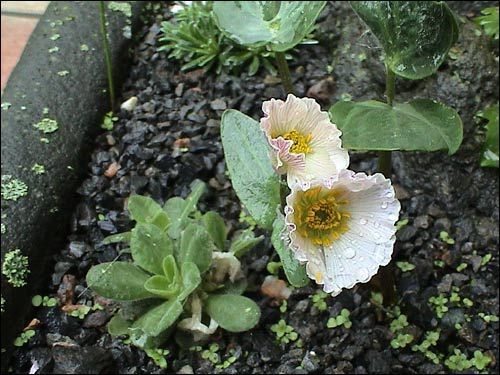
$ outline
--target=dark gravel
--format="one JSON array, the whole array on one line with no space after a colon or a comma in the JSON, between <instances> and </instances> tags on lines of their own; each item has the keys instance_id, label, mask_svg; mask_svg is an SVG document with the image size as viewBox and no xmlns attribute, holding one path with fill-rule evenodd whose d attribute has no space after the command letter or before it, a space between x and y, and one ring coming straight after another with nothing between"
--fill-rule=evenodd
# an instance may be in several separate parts
<instances>
[{"instance_id":1,"label":"dark gravel","mask_svg":"<svg viewBox=\"0 0 500 375\"><path fill-rule=\"evenodd\" d=\"M313 305L309 296L317 290L313 285L293 291L285 313L279 312L279 303L258 293L266 272L265 263L275 259L268 239L245 258L249 279L249 293L262 307L262 317L257 329L243 334L215 333L210 342L218 342L221 362L233 355L237 360L225 369L217 369L198 352L180 350L173 342L167 343L169 370L160 370L145 353L108 336L105 325L116 306L86 289L84 276L91 265L116 259L120 246L100 244L105 236L130 229L132 224L123 204L131 193L146 194L161 202L175 195L186 196L192 179L199 178L209 183L209 191L200 202L200 210L218 209L234 230L246 225L238 220L241 208L226 174L219 133L220 116L225 108L234 108L259 119L262 100L284 96L280 86L264 84L265 72L254 77L218 75L197 70L182 74L178 64L155 51L158 22L169 15L167 7L153 25L145 27L142 33L145 39L137 44L135 61L125 84L123 99L138 96L138 105L132 113L121 111L113 131L101 134L97 139L86 179L78 190L82 200L74 211L67 246L54 258L54 269L46 288L47 294L69 298L74 304L101 305L103 310L92 311L83 319L71 316L57 308L40 307L35 315L40 321L35 337L17 351L11 366L12 372L27 372L35 365L43 372L78 373L161 373L174 371L184 373L323 373L429 373L452 372L443 364L457 347L471 359L476 349L494 358L486 372L498 373L498 322L485 322L478 313L498 314L498 170L479 168L479 161L484 132L473 119L476 111L498 99L498 56L496 62L486 39L477 37L470 25L463 25L458 47L458 59L447 61L436 76L418 82L397 80L399 101L416 96L436 98L456 108L464 121L465 137L459 152L450 157L443 153L396 153L393 179L402 205L401 217L409 221L399 232L395 250L395 260L410 262L416 268L405 273L396 267L397 303L409 324L402 332L412 334L415 340L405 348L393 349L390 344L395 335L390 329L391 319L383 309L374 305L369 287L362 285L325 300L328 308L323 312ZM320 45L302 46L290 66L299 95L318 95L325 108L348 92L354 99L383 98L383 68L377 48L346 4L330 3L321 18ZM440 330L440 338L432 351L442 358L435 364L419 352L410 350L413 344L419 344L430 330ZM270 329L281 317L299 333L301 343L279 344ZM443 293L448 299L453 291L473 302L471 307L461 302L448 302L449 309L440 319L428 298ZM373 153L351 153L351 169L373 172L377 161ZM326 329L328 318L339 314L343 308L349 309L352 326ZM478 14L474 3L470 8L459 7L460 15L470 17ZM440 238L440 231L446 231L455 242L450 245ZM104 175L114 162L120 167L111 178ZM329 76L327 66L333 67L333 81L318 84ZM485 254L493 254L488 264L480 265ZM456 271L461 262L468 265L464 270ZM480 373L472 367L468 372Z\"/></svg>"}]
</instances>

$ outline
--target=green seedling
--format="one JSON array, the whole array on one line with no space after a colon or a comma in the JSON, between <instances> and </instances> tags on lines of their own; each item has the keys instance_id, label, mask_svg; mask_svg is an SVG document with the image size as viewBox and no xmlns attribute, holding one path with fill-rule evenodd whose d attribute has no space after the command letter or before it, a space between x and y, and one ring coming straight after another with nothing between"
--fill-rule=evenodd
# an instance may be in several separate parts
<instances>
[{"instance_id":1,"label":"green seedling","mask_svg":"<svg viewBox=\"0 0 500 375\"><path fill-rule=\"evenodd\" d=\"M396 222L396 230L398 230L398 231L408 224L409 220L407 219L403 219Z\"/></svg>"},{"instance_id":2,"label":"green seedling","mask_svg":"<svg viewBox=\"0 0 500 375\"><path fill-rule=\"evenodd\" d=\"M266 267L267 271L271 274L274 275L278 275L279 271L282 267L282 263L280 262L269 262Z\"/></svg>"},{"instance_id":3,"label":"green seedling","mask_svg":"<svg viewBox=\"0 0 500 375\"><path fill-rule=\"evenodd\" d=\"M466 264L468 263L462 263L458 266L457 266L456 270L458 271L456 272L461 272L466 269L468 265Z\"/></svg>"},{"instance_id":4,"label":"green seedling","mask_svg":"<svg viewBox=\"0 0 500 375\"><path fill-rule=\"evenodd\" d=\"M36 175L40 175L45 173L45 167L43 165L36 163L35 163L31 169Z\"/></svg>"},{"instance_id":5,"label":"green seedling","mask_svg":"<svg viewBox=\"0 0 500 375\"><path fill-rule=\"evenodd\" d=\"M283 300L281 304L279 309L281 313L283 313L284 314L287 310L288 307L287 302L286 300Z\"/></svg>"},{"instance_id":6,"label":"green seedling","mask_svg":"<svg viewBox=\"0 0 500 375\"><path fill-rule=\"evenodd\" d=\"M393 349L397 349L404 348L413 341L414 337L410 334L401 334L401 333L396 336L396 338L392 339L390 344Z\"/></svg>"},{"instance_id":7,"label":"green seedling","mask_svg":"<svg viewBox=\"0 0 500 375\"><path fill-rule=\"evenodd\" d=\"M45 296L35 295L32 299L32 305L36 307L40 306L49 307L53 307L58 305L58 301L56 298Z\"/></svg>"},{"instance_id":8,"label":"green seedling","mask_svg":"<svg viewBox=\"0 0 500 375\"><path fill-rule=\"evenodd\" d=\"M166 357L170 352L169 350L156 348L152 348L150 349L145 349L145 353L152 359L157 366L163 369L166 369L168 365L166 358Z\"/></svg>"},{"instance_id":9,"label":"green seedling","mask_svg":"<svg viewBox=\"0 0 500 375\"><path fill-rule=\"evenodd\" d=\"M482 10L481 11L482 16L479 16L474 19L475 23L482 27L486 35L493 38L493 39L498 40L499 38L499 6L495 7L489 7Z\"/></svg>"},{"instance_id":10,"label":"green seedling","mask_svg":"<svg viewBox=\"0 0 500 375\"><path fill-rule=\"evenodd\" d=\"M488 367L492 361L492 359L490 356L483 354L480 350L476 350L473 357L470 361L472 366L476 367L476 369L481 371Z\"/></svg>"},{"instance_id":11,"label":"green seedling","mask_svg":"<svg viewBox=\"0 0 500 375\"><path fill-rule=\"evenodd\" d=\"M499 167L499 105L498 103L485 109L476 115L488 121L485 126L486 130L486 137L482 152L482 156L480 165L484 167ZM497 9L497 22L498 20L498 7Z\"/></svg>"},{"instance_id":12,"label":"green seedling","mask_svg":"<svg viewBox=\"0 0 500 375\"><path fill-rule=\"evenodd\" d=\"M220 357L218 353L219 349L219 345L216 343L212 343L209 347L208 349L204 350L201 354L202 358L210 361L214 365L219 363L220 359Z\"/></svg>"},{"instance_id":13,"label":"green seedling","mask_svg":"<svg viewBox=\"0 0 500 375\"><path fill-rule=\"evenodd\" d=\"M462 353L459 349L454 349L454 354L449 357L445 360L445 365L451 370L463 371L469 369L471 366L471 362L467 359L466 355Z\"/></svg>"},{"instance_id":14,"label":"green seedling","mask_svg":"<svg viewBox=\"0 0 500 375\"><path fill-rule=\"evenodd\" d=\"M91 307L84 305L82 305L77 308L78 309L73 310L68 314L71 316L76 317L80 319L84 319L89 312L91 311Z\"/></svg>"},{"instance_id":15,"label":"green seedling","mask_svg":"<svg viewBox=\"0 0 500 375\"><path fill-rule=\"evenodd\" d=\"M109 111L111 112L106 113L106 114L101 125L101 128L105 130L112 131L114 127L114 122L118 121L118 117L114 116L113 117L113 112Z\"/></svg>"},{"instance_id":16,"label":"green seedling","mask_svg":"<svg viewBox=\"0 0 500 375\"><path fill-rule=\"evenodd\" d=\"M27 343L35 334L36 333L35 330L33 330L29 329L21 333L21 335L17 337L14 341L14 346L19 347L20 347Z\"/></svg>"},{"instance_id":17,"label":"green seedling","mask_svg":"<svg viewBox=\"0 0 500 375\"><path fill-rule=\"evenodd\" d=\"M489 253L487 254L482 257L481 266L482 267L486 266L490 261L492 259L492 255L493 254Z\"/></svg>"},{"instance_id":18,"label":"green seedling","mask_svg":"<svg viewBox=\"0 0 500 375\"><path fill-rule=\"evenodd\" d=\"M412 264L408 262L399 261L401 262L396 262L396 266L401 269L402 272L408 272L414 269L415 269L415 265Z\"/></svg>"},{"instance_id":19,"label":"green seedling","mask_svg":"<svg viewBox=\"0 0 500 375\"><path fill-rule=\"evenodd\" d=\"M441 319L448 310L448 308L446 305L449 299L443 296L439 295L440 296L431 296L429 299L429 304L430 302L434 306L436 314Z\"/></svg>"},{"instance_id":20,"label":"green seedling","mask_svg":"<svg viewBox=\"0 0 500 375\"><path fill-rule=\"evenodd\" d=\"M46 134L52 133L58 130L58 125L57 121L49 118L43 118L42 120L35 124L33 124L34 127Z\"/></svg>"},{"instance_id":21,"label":"green seedling","mask_svg":"<svg viewBox=\"0 0 500 375\"><path fill-rule=\"evenodd\" d=\"M320 311L324 311L327 309L327 305L325 301L325 300L328 296L328 294L321 290L318 290L312 297L312 301L314 306Z\"/></svg>"},{"instance_id":22,"label":"green seedling","mask_svg":"<svg viewBox=\"0 0 500 375\"><path fill-rule=\"evenodd\" d=\"M348 329L352 326L352 322L350 320L350 314L349 310L345 309L342 309L339 315L335 317L330 317L328 321L327 322L327 327L329 328L333 328L338 327L343 325L345 327L344 328Z\"/></svg>"},{"instance_id":23,"label":"green seedling","mask_svg":"<svg viewBox=\"0 0 500 375\"><path fill-rule=\"evenodd\" d=\"M478 315L486 322L488 323L493 322L497 322L499 321L499 317L496 315L487 315L484 313L480 312Z\"/></svg>"},{"instance_id":24,"label":"green seedling","mask_svg":"<svg viewBox=\"0 0 500 375\"><path fill-rule=\"evenodd\" d=\"M391 322L390 327L391 332L395 333L402 330L404 328L408 326L407 316L403 314L400 314L398 317Z\"/></svg>"},{"instance_id":25,"label":"green seedling","mask_svg":"<svg viewBox=\"0 0 500 375\"><path fill-rule=\"evenodd\" d=\"M298 335L295 331L293 327L288 325L284 319L280 319L280 320L277 324L273 324L271 327L271 331L275 333L278 341L283 344L287 344L292 341L296 341L298 339Z\"/></svg>"},{"instance_id":26,"label":"green seedling","mask_svg":"<svg viewBox=\"0 0 500 375\"><path fill-rule=\"evenodd\" d=\"M451 245L455 244L455 240L449 236L448 232L444 231L441 231L439 234L439 236L440 240L450 245Z\"/></svg>"}]
</instances>

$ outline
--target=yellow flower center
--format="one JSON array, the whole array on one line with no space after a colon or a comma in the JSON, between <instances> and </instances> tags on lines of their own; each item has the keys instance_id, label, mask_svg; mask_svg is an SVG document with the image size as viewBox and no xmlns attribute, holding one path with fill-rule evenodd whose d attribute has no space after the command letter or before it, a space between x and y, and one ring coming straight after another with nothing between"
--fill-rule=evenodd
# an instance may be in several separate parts
<instances>
[{"instance_id":1,"label":"yellow flower center","mask_svg":"<svg viewBox=\"0 0 500 375\"><path fill-rule=\"evenodd\" d=\"M311 240L316 245L329 246L340 237L340 235L347 231L350 214L344 209L348 201L342 198L343 191L339 189L334 189L330 190L320 187L316 187L303 192L299 191L297 194L297 200L294 206L295 211L294 220L297 227L297 232L302 236Z\"/></svg>"},{"instance_id":2,"label":"yellow flower center","mask_svg":"<svg viewBox=\"0 0 500 375\"><path fill-rule=\"evenodd\" d=\"M304 135L300 133L293 129L292 131L285 133L282 137L287 140L291 140L293 143L290 149L290 153L297 153L295 154L302 153L307 154L311 152L311 148L309 144L312 138L312 134Z\"/></svg>"}]
</instances>

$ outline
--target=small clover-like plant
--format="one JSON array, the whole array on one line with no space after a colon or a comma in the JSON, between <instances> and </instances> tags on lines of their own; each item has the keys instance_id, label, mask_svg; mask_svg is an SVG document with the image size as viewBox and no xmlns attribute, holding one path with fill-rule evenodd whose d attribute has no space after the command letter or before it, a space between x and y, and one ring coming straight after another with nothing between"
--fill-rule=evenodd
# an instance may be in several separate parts
<instances>
[{"instance_id":1,"label":"small clover-like plant","mask_svg":"<svg viewBox=\"0 0 500 375\"><path fill-rule=\"evenodd\" d=\"M328 294L321 290L318 290L312 297L312 301L314 306L320 311L324 311L327 309L327 305L325 301L326 297L327 299Z\"/></svg>"},{"instance_id":2,"label":"small clover-like plant","mask_svg":"<svg viewBox=\"0 0 500 375\"><path fill-rule=\"evenodd\" d=\"M114 116L113 113L114 112L109 111L104 117L102 125L101 123L101 128L105 130L112 131L114 127L114 122L118 121L118 117Z\"/></svg>"},{"instance_id":3,"label":"small clover-like plant","mask_svg":"<svg viewBox=\"0 0 500 375\"><path fill-rule=\"evenodd\" d=\"M158 348L148 348L150 349L145 349L145 353L152 359L157 366L163 369L167 368L168 364L166 357L170 352L169 350Z\"/></svg>"},{"instance_id":4,"label":"small clover-like plant","mask_svg":"<svg viewBox=\"0 0 500 375\"><path fill-rule=\"evenodd\" d=\"M292 326L288 325L284 319L279 319L281 320L277 323L272 325L271 327L271 331L275 333L278 341L283 344L287 344L292 341L296 341L298 338L298 334L297 334Z\"/></svg>"},{"instance_id":5,"label":"small clover-like plant","mask_svg":"<svg viewBox=\"0 0 500 375\"><path fill-rule=\"evenodd\" d=\"M136 225L130 232L113 235L104 240L105 244L124 241L129 244L133 262L117 261L100 264L91 268L87 275L87 285L101 296L122 302L122 309L109 321L108 330L112 335L128 335L134 345L145 349L156 348L169 337L175 327L179 328L177 337L183 336L180 331L190 332L194 341L200 340L215 332L218 326L232 332L241 332L253 328L259 321L260 309L253 301L241 295L247 286L242 274L239 258L260 241L263 237L255 237L251 231L244 231L234 235L230 242L227 237L228 231L222 218L215 212L208 212L203 215L197 211L196 206L205 188L205 184L197 180L192 186L192 193L185 199L176 196L168 200L163 207L150 198L137 195L131 196L128 201L128 210Z\"/></svg>"},{"instance_id":6,"label":"small clover-like plant","mask_svg":"<svg viewBox=\"0 0 500 375\"><path fill-rule=\"evenodd\" d=\"M491 362L492 362L492 358L490 356L483 354L480 350L476 350L473 357L470 361L473 366L477 368L476 369L481 371L488 367Z\"/></svg>"},{"instance_id":7,"label":"small clover-like plant","mask_svg":"<svg viewBox=\"0 0 500 375\"><path fill-rule=\"evenodd\" d=\"M345 309L342 309L339 315L335 317L330 317L328 321L327 322L327 327L329 328L333 328L338 327L343 325L344 327L348 329L352 326L352 322L350 320L350 311L344 308Z\"/></svg>"},{"instance_id":8,"label":"small clover-like plant","mask_svg":"<svg viewBox=\"0 0 500 375\"><path fill-rule=\"evenodd\" d=\"M390 344L392 348L397 349L404 348L413 341L414 337L410 334L405 334L399 333L395 338L391 340Z\"/></svg>"},{"instance_id":9,"label":"small clover-like plant","mask_svg":"<svg viewBox=\"0 0 500 375\"><path fill-rule=\"evenodd\" d=\"M36 295L32 298L32 305L36 307L40 306L49 307L53 307L58 305L58 301L56 298L52 297Z\"/></svg>"},{"instance_id":10,"label":"small clover-like plant","mask_svg":"<svg viewBox=\"0 0 500 375\"><path fill-rule=\"evenodd\" d=\"M463 371L468 369L471 367L471 363L469 359L467 359L466 355L463 353L458 349L454 349L454 353L445 360L445 365L451 370Z\"/></svg>"},{"instance_id":11,"label":"small clover-like plant","mask_svg":"<svg viewBox=\"0 0 500 375\"><path fill-rule=\"evenodd\" d=\"M26 343L36 334L35 330L29 329L20 334L14 341L14 346L20 347L22 346Z\"/></svg>"},{"instance_id":12,"label":"small clover-like plant","mask_svg":"<svg viewBox=\"0 0 500 375\"><path fill-rule=\"evenodd\" d=\"M448 310L448 306L446 305L449 299L441 295L438 296L431 296L428 301L434 306L436 314L441 319Z\"/></svg>"}]
</instances>

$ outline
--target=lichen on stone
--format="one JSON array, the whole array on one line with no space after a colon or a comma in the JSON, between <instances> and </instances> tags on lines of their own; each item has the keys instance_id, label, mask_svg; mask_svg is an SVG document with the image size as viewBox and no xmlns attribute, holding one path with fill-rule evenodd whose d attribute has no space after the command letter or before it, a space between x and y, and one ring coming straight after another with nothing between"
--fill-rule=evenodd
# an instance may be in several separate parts
<instances>
[{"instance_id":1,"label":"lichen on stone","mask_svg":"<svg viewBox=\"0 0 500 375\"><path fill-rule=\"evenodd\" d=\"M57 121L49 118L44 118L39 122L33 125L34 127L40 130L44 133L51 133L55 132L58 128L58 124Z\"/></svg>"},{"instance_id":2,"label":"lichen on stone","mask_svg":"<svg viewBox=\"0 0 500 375\"><path fill-rule=\"evenodd\" d=\"M57 72L58 75L62 77L64 77L68 75L69 75L69 71L68 70L65 70Z\"/></svg>"},{"instance_id":3,"label":"lichen on stone","mask_svg":"<svg viewBox=\"0 0 500 375\"><path fill-rule=\"evenodd\" d=\"M30 272L28 268L28 257L22 254L20 249L16 249L6 253L2 265L2 272L6 277L8 282L15 287L20 287L26 285L26 280L27 276Z\"/></svg>"},{"instance_id":4,"label":"lichen on stone","mask_svg":"<svg viewBox=\"0 0 500 375\"><path fill-rule=\"evenodd\" d=\"M36 175L40 175L45 173L45 169L44 165L43 165L36 163L35 163L31 169Z\"/></svg>"},{"instance_id":5,"label":"lichen on stone","mask_svg":"<svg viewBox=\"0 0 500 375\"><path fill-rule=\"evenodd\" d=\"M22 181L18 179L14 178L10 175L2 175L1 180L1 195L2 199L6 200L10 200L17 201L21 197L26 196L28 192L28 188L26 184Z\"/></svg>"}]
</instances>

